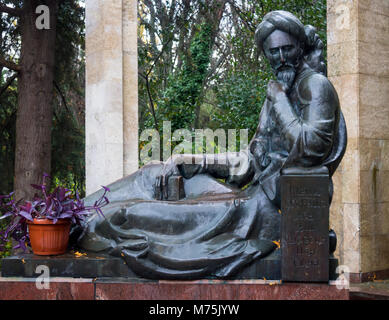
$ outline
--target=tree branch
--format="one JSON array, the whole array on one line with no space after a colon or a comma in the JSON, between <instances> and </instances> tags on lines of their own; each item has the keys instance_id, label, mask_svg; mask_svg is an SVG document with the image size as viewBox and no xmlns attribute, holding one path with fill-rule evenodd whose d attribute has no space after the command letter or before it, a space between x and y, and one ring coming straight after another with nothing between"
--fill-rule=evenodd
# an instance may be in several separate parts
<instances>
[{"instance_id":1,"label":"tree branch","mask_svg":"<svg viewBox=\"0 0 389 320\"><path fill-rule=\"evenodd\" d=\"M249 30L255 33L256 27L252 25L252 23L245 18L243 13L241 9L232 1L231 0L227 0L227 1L230 5L232 9L236 12L239 17Z\"/></svg>"},{"instance_id":2,"label":"tree branch","mask_svg":"<svg viewBox=\"0 0 389 320\"><path fill-rule=\"evenodd\" d=\"M6 67L7 68L11 70L17 71L17 72L21 71L21 67L18 65L12 62L7 60L2 57L0 57L0 66Z\"/></svg>"},{"instance_id":3,"label":"tree branch","mask_svg":"<svg viewBox=\"0 0 389 320\"><path fill-rule=\"evenodd\" d=\"M154 104L151 93L149 82L149 74L143 75L144 74L139 74L145 79L146 83L146 87L149 100L150 110L152 114L154 121L155 128L159 133L159 128L157 119L156 117Z\"/></svg>"},{"instance_id":4,"label":"tree branch","mask_svg":"<svg viewBox=\"0 0 389 320\"><path fill-rule=\"evenodd\" d=\"M0 96L4 93L16 78L17 78L18 74L19 73L16 73L8 79L6 83L0 90Z\"/></svg>"},{"instance_id":5,"label":"tree branch","mask_svg":"<svg viewBox=\"0 0 389 320\"><path fill-rule=\"evenodd\" d=\"M19 8L13 8L3 4L0 4L0 13L6 13L15 16L21 16L23 10Z\"/></svg>"},{"instance_id":6,"label":"tree branch","mask_svg":"<svg viewBox=\"0 0 389 320\"><path fill-rule=\"evenodd\" d=\"M69 113L72 113L69 108L66 101L65 97L60 89L60 88L56 82L57 81L54 81L54 85L61 98L62 101L65 107Z\"/></svg>"}]
</instances>

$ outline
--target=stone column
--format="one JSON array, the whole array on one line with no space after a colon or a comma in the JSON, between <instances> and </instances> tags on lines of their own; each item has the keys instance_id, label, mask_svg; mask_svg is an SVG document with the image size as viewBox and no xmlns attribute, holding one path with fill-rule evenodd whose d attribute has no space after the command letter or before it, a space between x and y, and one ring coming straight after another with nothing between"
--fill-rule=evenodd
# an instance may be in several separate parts
<instances>
[{"instance_id":1,"label":"stone column","mask_svg":"<svg viewBox=\"0 0 389 320\"><path fill-rule=\"evenodd\" d=\"M107 185L138 169L138 135L137 52L137 0L86 0L86 7L86 193L90 194L99 189L101 185Z\"/></svg>"},{"instance_id":2,"label":"stone column","mask_svg":"<svg viewBox=\"0 0 389 320\"><path fill-rule=\"evenodd\" d=\"M389 269L389 92L389 2L385 0L328 0L327 22L328 26L328 69L329 77L338 92L348 131L348 147L340 168L334 178L335 191L330 218L331 227L337 232L338 238L337 254L341 264L346 265L352 274L351 280L356 281L366 280L375 274L383 276Z\"/></svg>"},{"instance_id":3,"label":"stone column","mask_svg":"<svg viewBox=\"0 0 389 320\"><path fill-rule=\"evenodd\" d=\"M123 157L123 171L125 177L137 170L139 166L138 155L138 66L137 43L137 0L123 0L123 101L123 134L124 132L123 141L124 150Z\"/></svg>"}]
</instances>

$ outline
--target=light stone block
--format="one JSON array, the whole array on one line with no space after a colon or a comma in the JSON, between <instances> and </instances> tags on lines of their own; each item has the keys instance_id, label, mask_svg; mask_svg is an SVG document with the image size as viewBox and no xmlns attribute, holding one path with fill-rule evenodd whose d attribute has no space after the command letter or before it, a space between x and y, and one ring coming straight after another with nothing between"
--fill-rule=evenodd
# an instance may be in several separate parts
<instances>
[{"instance_id":1,"label":"light stone block","mask_svg":"<svg viewBox=\"0 0 389 320\"><path fill-rule=\"evenodd\" d=\"M389 234L389 202L381 202L383 203L361 204L361 236L385 235Z\"/></svg>"},{"instance_id":2,"label":"light stone block","mask_svg":"<svg viewBox=\"0 0 389 320\"><path fill-rule=\"evenodd\" d=\"M329 77L337 76L341 75L350 74L356 74L359 72L358 49L358 41L348 41L343 43L331 44L327 45L327 59L332 62L328 66L328 73Z\"/></svg>"},{"instance_id":3,"label":"light stone block","mask_svg":"<svg viewBox=\"0 0 389 320\"><path fill-rule=\"evenodd\" d=\"M382 168L381 153L382 155L380 144L380 140L374 139L370 139L360 138L359 143L360 150L364 150L360 154L360 170L371 170L376 169L381 170Z\"/></svg>"},{"instance_id":4,"label":"light stone block","mask_svg":"<svg viewBox=\"0 0 389 320\"><path fill-rule=\"evenodd\" d=\"M377 174L377 201L378 203L387 202L389 201L389 171L385 170L378 170L376 176ZM388 233L389 235L389 231L388 229Z\"/></svg>"},{"instance_id":5,"label":"light stone block","mask_svg":"<svg viewBox=\"0 0 389 320\"><path fill-rule=\"evenodd\" d=\"M385 109L380 106L361 105L361 109L360 122L361 127L360 130L360 136L364 138L371 139L388 140L389 138L389 123L387 122L389 118L389 110Z\"/></svg>"},{"instance_id":6,"label":"light stone block","mask_svg":"<svg viewBox=\"0 0 389 320\"><path fill-rule=\"evenodd\" d=\"M378 199L378 181L377 183L379 172L376 170L361 170L360 173L360 195L361 193L360 202L361 204L372 203L376 202Z\"/></svg>"},{"instance_id":7,"label":"light stone block","mask_svg":"<svg viewBox=\"0 0 389 320\"><path fill-rule=\"evenodd\" d=\"M137 34L137 8L136 1L128 0L123 0L123 71L126 76L123 79L123 93L124 97L123 114L123 124L124 138L123 143L124 147L123 162L123 169L124 175L128 175L136 171L139 167L138 155L139 151L138 142L138 79Z\"/></svg>"},{"instance_id":8,"label":"light stone block","mask_svg":"<svg viewBox=\"0 0 389 320\"><path fill-rule=\"evenodd\" d=\"M122 144L113 145L105 144L99 143L101 144L89 145L86 146L86 174L90 177L86 181L87 185L86 186L91 193L100 189L102 185L109 185L113 181L120 179L124 175L121 167L114 165L120 160L123 150L122 152L123 147ZM99 156L102 154L106 155L103 157ZM110 170L105 169L110 167Z\"/></svg>"},{"instance_id":9,"label":"light stone block","mask_svg":"<svg viewBox=\"0 0 389 320\"><path fill-rule=\"evenodd\" d=\"M389 254L389 235L373 235L371 236L365 236L361 237L361 268L362 272L369 272L376 271L385 270L389 269L389 262L387 258Z\"/></svg>"},{"instance_id":10,"label":"light stone block","mask_svg":"<svg viewBox=\"0 0 389 320\"><path fill-rule=\"evenodd\" d=\"M381 166L380 169L383 170L389 170L389 140L383 139L381 140L379 140L379 144L381 153L380 156L380 161Z\"/></svg>"},{"instance_id":11,"label":"light stone block","mask_svg":"<svg viewBox=\"0 0 389 320\"><path fill-rule=\"evenodd\" d=\"M360 268L360 241L359 237L360 227L359 217L360 205L358 204L344 204L343 213L343 252L343 264L348 266L351 272L359 272Z\"/></svg>"},{"instance_id":12,"label":"light stone block","mask_svg":"<svg viewBox=\"0 0 389 320\"><path fill-rule=\"evenodd\" d=\"M359 75L357 74L345 74L347 75L333 76L329 78L331 82L334 86L338 94L339 99L341 108L344 116L347 128L348 141L348 145L347 149L356 149L358 146L351 146L351 139L356 142L359 137Z\"/></svg>"},{"instance_id":13,"label":"light stone block","mask_svg":"<svg viewBox=\"0 0 389 320\"><path fill-rule=\"evenodd\" d=\"M343 203L360 203L360 185L359 174L360 176L359 167L359 150L347 150L345 154L343 159L342 182L342 199Z\"/></svg>"},{"instance_id":14,"label":"light stone block","mask_svg":"<svg viewBox=\"0 0 389 320\"><path fill-rule=\"evenodd\" d=\"M361 104L368 106L380 107L383 109L387 109L387 104L389 100L389 78L372 75L360 74L360 100ZM361 108L361 112L365 110ZM389 57L389 50L388 55Z\"/></svg>"},{"instance_id":15,"label":"light stone block","mask_svg":"<svg viewBox=\"0 0 389 320\"><path fill-rule=\"evenodd\" d=\"M353 273L357 273L361 272L361 267L360 263L361 259L360 250L353 250L347 249L347 243L345 243L344 246L345 248L343 252L343 258L342 265L343 265L347 266L350 272Z\"/></svg>"},{"instance_id":16,"label":"light stone block","mask_svg":"<svg viewBox=\"0 0 389 320\"><path fill-rule=\"evenodd\" d=\"M348 2L335 6L331 7L327 12L327 44L329 45L342 43L350 41L357 41L358 33L357 6L352 3Z\"/></svg>"},{"instance_id":17,"label":"light stone block","mask_svg":"<svg viewBox=\"0 0 389 320\"><path fill-rule=\"evenodd\" d=\"M123 49L124 53L136 56L137 58L137 50L136 46L135 48L130 44L137 43L137 33L132 32L131 30L136 30L137 28L137 23L136 21L132 21L126 23L125 27L123 27L123 32L126 37L126 41L123 41Z\"/></svg>"},{"instance_id":18,"label":"light stone block","mask_svg":"<svg viewBox=\"0 0 389 320\"><path fill-rule=\"evenodd\" d=\"M123 20L126 21L137 21L137 5L138 5L137 1L129 0L123 0Z\"/></svg>"},{"instance_id":19,"label":"light stone block","mask_svg":"<svg viewBox=\"0 0 389 320\"><path fill-rule=\"evenodd\" d=\"M376 13L370 10L361 10L358 17L359 21L358 36L360 41L367 43L369 43L374 46L381 45L388 45L387 40L387 34L389 31L389 15L384 15L380 13Z\"/></svg>"},{"instance_id":20,"label":"light stone block","mask_svg":"<svg viewBox=\"0 0 389 320\"><path fill-rule=\"evenodd\" d=\"M359 44L359 56L360 70L363 75L371 75L375 77L383 77L383 80L387 83L389 80L389 42L385 44L361 42ZM374 61L374 63L370 62Z\"/></svg>"},{"instance_id":21,"label":"light stone block","mask_svg":"<svg viewBox=\"0 0 389 320\"><path fill-rule=\"evenodd\" d=\"M377 267L377 263L376 259L377 255L374 251L378 248L376 248L376 243L375 236L364 236L360 238L361 242L361 272L368 272L377 270L376 267Z\"/></svg>"},{"instance_id":22,"label":"light stone block","mask_svg":"<svg viewBox=\"0 0 389 320\"><path fill-rule=\"evenodd\" d=\"M86 189L86 193L90 194L99 189L101 185L107 185L138 169L138 135L137 52L137 0L86 0L86 6Z\"/></svg>"},{"instance_id":23,"label":"light stone block","mask_svg":"<svg viewBox=\"0 0 389 320\"><path fill-rule=\"evenodd\" d=\"M360 204L353 204L345 203L343 210L343 219L344 229L348 231L344 236L344 241L348 243L348 248L353 250L357 250L359 245L358 240L360 229Z\"/></svg>"},{"instance_id":24,"label":"light stone block","mask_svg":"<svg viewBox=\"0 0 389 320\"><path fill-rule=\"evenodd\" d=\"M389 16L389 1L385 0L360 0L358 1L359 9L359 13L369 10L376 14L384 15L385 16Z\"/></svg>"},{"instance_id":25,"label":"light stone block","mask_svg":"<svg viewBox=\"0 0 389 320\"><path fill-rule=\"evenodd\" d=\"M373 203L369 203L371 204L361 204L360 219L360 235L363 236L369 236L375 233L377 228L376 224L381 213L377 209L377 205Z\"/></svg>"},{"instance_id":26,"label":"light stone block","mask_svg":"<svg viewBox=\"0 0 389 320\"><path fill-rule=\"evenodd\" d=\"M358 8L358 0L327 0L327 13L332 14L339 12L340 8L341 7L345 6L351 10L354 10ZM357 10L352 13L357 14Z\"/></svg>"}]
</instances>

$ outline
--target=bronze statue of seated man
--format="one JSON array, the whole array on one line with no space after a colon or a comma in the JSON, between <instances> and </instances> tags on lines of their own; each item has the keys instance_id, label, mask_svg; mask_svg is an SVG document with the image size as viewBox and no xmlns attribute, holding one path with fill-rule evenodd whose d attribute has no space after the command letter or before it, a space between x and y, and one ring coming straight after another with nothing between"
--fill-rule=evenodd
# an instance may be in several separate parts
<instances>
[{"instance_id":1,"label":"bronze statue of seated man","mask_svg":"<svg viewBox=\"0 0 389 320\"><path fill-rule=\"evenodd\" d=\"M256 31L255 39L259 49L269 61L277 79L268 83L267 97L260 114L258 128L247 150L234 153L195 155L174 155L165 163L153 163L146 165L136 172L110 185L110 205L104 208L105 220L94 214L87 220L87 227L77 243L84 249L97 252L104 251L124 258L128 266L141 277L159 279L194 279L209 276L217 278L229 277L256 259L260 259L271 253L277 246L273 241L280 239L280 190L279 181L282 170L292 167L312 168L325 166L332 177L344 153L346 146L346 128L335 89L326 77L322 53L323 45L312 26L304 26L293 14L283 11L275 11L266 15ZM185 197L177 201L169 201L169 178L182 176ZM86 203L93 203L104 190L86 197ZM249 185L243 191L239 188ZM219 181L225 178L225 184Z\"/></svg>"}]
</instances>

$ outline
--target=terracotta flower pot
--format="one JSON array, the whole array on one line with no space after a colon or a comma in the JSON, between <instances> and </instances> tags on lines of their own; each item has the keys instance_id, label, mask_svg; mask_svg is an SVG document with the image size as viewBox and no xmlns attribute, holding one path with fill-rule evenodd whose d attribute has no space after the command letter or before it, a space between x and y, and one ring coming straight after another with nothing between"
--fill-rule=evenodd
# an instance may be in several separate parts
<instances>
[{"instance_id":1,"label":"terracotta flower pot","mask_svg":"<svg viewBox=\"0 0 389 320\"><path fill-rule=\"evenodd\" d=\"M69 238L70 227L71 223L70 220L64 219L60 219L54 224L52 220L46 219L34 219L34 222L28 222L29 233L30 237L31 246L34 254L39 255L57 255L65 253L67 249Z\"/></svg>"}]
</instances>

